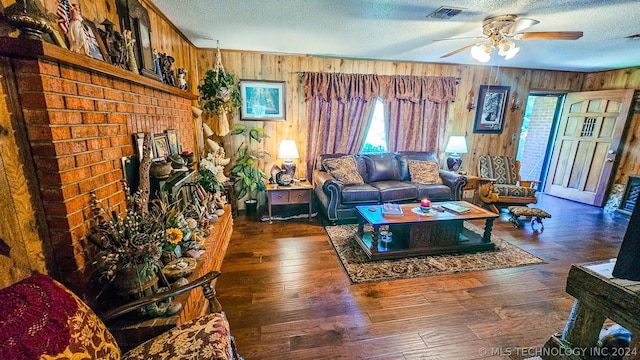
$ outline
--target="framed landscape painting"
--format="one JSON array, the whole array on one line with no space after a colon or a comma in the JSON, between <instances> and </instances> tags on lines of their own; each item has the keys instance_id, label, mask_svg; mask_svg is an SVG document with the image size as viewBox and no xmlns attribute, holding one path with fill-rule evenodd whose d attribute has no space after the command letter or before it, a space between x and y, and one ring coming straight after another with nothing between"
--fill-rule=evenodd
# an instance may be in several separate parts
<instances>
[{"instance_id":1,"label":"framed landscape painting","mask_svg":"<svg viewBox=\"0 0 640 360\"><path fill-rule=\"evenodd\" d=\"M242 102L240 115L242 120L284 121L285 121L285 110L286 106L285 99L285 86L286 82L282 81L246 80L242 80L240 84L241 98Z\"/></svg>"},{"instance_id":2,"label":"framed landscape painting","mask_svg":"<svg viewBox=\"0 0 640 360\"><path fill-rule=\"evenodd\" d=\"M507 102L509 97L510 87L506 86L481 85L479 93L473 133L489 133L498 134L502 133L504 126L504 122Z\"/></svg>"}]
</instances>

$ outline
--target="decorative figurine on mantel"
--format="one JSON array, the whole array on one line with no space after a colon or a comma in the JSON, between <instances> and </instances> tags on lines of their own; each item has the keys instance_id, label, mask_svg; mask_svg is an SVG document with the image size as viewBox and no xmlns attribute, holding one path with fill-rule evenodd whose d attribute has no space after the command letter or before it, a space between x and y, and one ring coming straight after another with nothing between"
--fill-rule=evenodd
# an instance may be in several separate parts
<instances>
[{"instance_id":1,"label":"decorative figurine on mantel","mask_svg":"<svg viewBox=\"0 0 640 360\"><path fill-rule=\"evenodd\" d=\"M165 53L159 53L160 62L162 71L162 77L165 83L172 86L176 86L176 80L174 71L171 68L175 60L172 56L170 56Z\"/></svg>"},{"instance_id":2,"label":"decorative figurine on mantel","mask_svg":"<svg viewBox=\"0 0 640 360\"><path fill-rule=\"evenodd\" d=\"M155 70L156 74L160 77L160 81L164 82L163 74L160 62L160 57L158 51L154 47L153 52L153 58Z\"/></svg>"},{"instance_id":3,"label":"decorative figurine on mantel","mask_svg":"<svg viewBox=\"0 0 640 360\"><path fill-rule=\"evenodd\" d=\"M114 24L106 18L101 24L104 26L105 30L97 29L104 42L107 52L111 60L111 63L124 69L126 69L126 47L125 40L122 34L114 30Z\"/></svg>"},{"instance_id":4,"label":"decorative figurine on mantel","mask_svg":"<svg viewBox=\"0 0 640 360\"><path fill-rule=\"evenodd\" d=\"M183 90L188 91L189 87L186 78L187 71L183 68L178 68L178 87Z\"/></svg>"},{"instance_id":5,"label":"decorative figurine on mantel","mask_svg":"<svg viewBox=\"0 0 640 360\"><path fill-rule=\"evenodd\" d=\"M135 39L132 38L131 30L125 30L124 35L126 50L127 58L126 62L129 70L135 73L139 73L139 71L135 57L134 49Z\"/></svg>"},{"instance_id":6,"label":"decorative figurine on mantel","mask_svg":"<svg viewBox=\"0 0 640 360\"><path fill-rule=\"evenodd\" d=\"M83 19L81 15L79 5L77 4L71 4L70 15L69 30L67 34L66 34L69 41L70 46L70 50L82 54L89 55L89 47L86 34L82 23Z\"/></svg>"}]
</instances>

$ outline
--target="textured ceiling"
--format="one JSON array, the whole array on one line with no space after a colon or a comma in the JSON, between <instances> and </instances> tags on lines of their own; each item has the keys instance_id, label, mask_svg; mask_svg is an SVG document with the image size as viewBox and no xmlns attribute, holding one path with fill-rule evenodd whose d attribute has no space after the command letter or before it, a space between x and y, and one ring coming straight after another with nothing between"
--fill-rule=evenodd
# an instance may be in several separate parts
<instances>
[{"instance_id":1,"label":"textured ceiling","mask_svg":"<svg viewBox=\"0 0 640 360\"><path fill-rule=\"evenodd\" d=\"M630 39L625 37L640 33L640 2L636 0L612 0L604 1L582 0L458 0L446 2L438 1L418 0L150 0L199 48L215 48L217 39L221 48L226 49L367 59L374 59L480 65L465 51L444 59L439 57L467 45L480 41L472 37L482 36L481 24L486 17L508 14L537 19L540 23L524 31L584 31L584 36L577 40L537 40L517 41L522 51L511 60L505 60L494 52L488 66L504 66L526 68L583 71L593 71L640 66L640 39ZM432 19L425 16L442 6L464 8L463 12L449 20Z\"/></svg>"}]
</instances>

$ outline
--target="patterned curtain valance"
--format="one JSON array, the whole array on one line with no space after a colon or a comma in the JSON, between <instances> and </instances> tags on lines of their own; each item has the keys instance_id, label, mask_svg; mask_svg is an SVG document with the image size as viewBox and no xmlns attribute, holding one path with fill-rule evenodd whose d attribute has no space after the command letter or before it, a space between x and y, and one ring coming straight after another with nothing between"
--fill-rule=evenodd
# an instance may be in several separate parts
<instances>
[{"instance_id":1,"label":"patterned curtain valance","mask_svg":"<svg viewBox=\"0 0 640 360\"><path fill-rule=\"evenodd\" d=\"M355 74L312 72L305 72L304 77L304 94L306 100L316 97L320 97L326 101L337 100L344 103L356 98L368 100L381 96L386 101L393 99L402 99L417 103L426 100L441 103L455 101L455 89L456 79L452 77L418 76L391 76L371 74Z\"/></svg>"}]
</instances>

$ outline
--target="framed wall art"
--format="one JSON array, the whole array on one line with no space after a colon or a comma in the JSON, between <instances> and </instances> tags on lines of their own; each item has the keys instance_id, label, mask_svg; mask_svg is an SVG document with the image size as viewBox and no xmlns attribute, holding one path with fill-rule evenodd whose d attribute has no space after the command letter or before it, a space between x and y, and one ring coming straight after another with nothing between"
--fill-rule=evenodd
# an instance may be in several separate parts
<instances>
[{"instance_id":1,"label":"framed wall art","mask_svg":"<svg viewBox=\"0 0 640 360\"><path fill-rule=\"evenodd\" d=\"M172 130L166 130L168 144L170 155L172 155L179 154L180 150L180 146L178 134L178 130L170 129Z\"/></svg>"},{"instance_id":2,"label":"framed wall art","mask_svg":"<svg viewBox=\"0 0 640 360\"><path fill-rule=\"evenodd\" d=\"M285 112L286 108L285 97L285 86L286 82L282 81L246 80L241 80L240 84L241 98L242 102L241 109L241 120L248 120L279 121L285 121Z\"/></svg>"},{"instance_id":3,"label":"framed wall art","mask_svg":"<svg viewBox=\"0 0 640 360\"><path fill-rule=\"evenodd\" d=\"M155 79L160 80L160 76L156 73L155 64L152 53L151 33L150 20L148 10L137 0L116 0L116 8L121 24L121 30L124 34L124 29L131 30L132 34L135 39L134 46L134 52L136 56L136 61L141 74Z\"/></svg>"},{"instance_id":4,"label":"framed wall art","mask_svg":"<svg viewBox=\"0 0 640 360\"><path fill-rule=\"evenodd\" d=\"M100 37L95 25L92 21L85 20L81 23L83 24L85 34L87 39L89 54L92 58L111 63L110 58L107 53L107 51L101 37Z\"/></svg>"},{"instance_id":5,"label":"framed wall art","mask_svg":"<svg viewBox=\"0 0 640 360\"><path fill-rule=\"evenodd\" d=\"M168 140L167 135L162 134L158 135L154 135L153 141L154 151L154 160L164 159L171 154L169 152Z\"/></svg>"},{"instance_id":6,"label":"framed wall art","mask_svg":"<svg viewBox=\"0 0 640 360\"><path fill-rule=\"evenodd\" d=\"M481 85L478 97L476 114L473 133L483 133L502 134L504 127L504 123L507 103L509 98L510 86L505 86Z\"/></svg>"}]
</instances>

